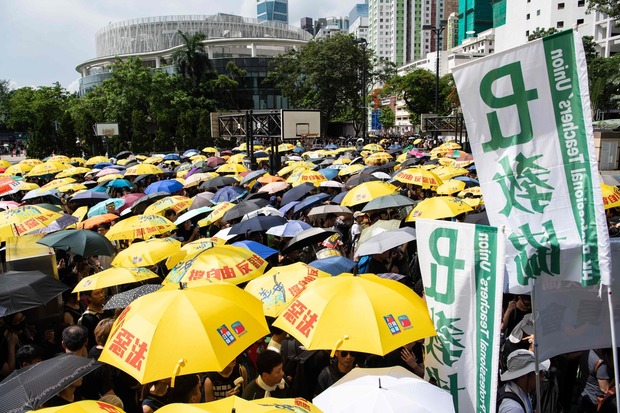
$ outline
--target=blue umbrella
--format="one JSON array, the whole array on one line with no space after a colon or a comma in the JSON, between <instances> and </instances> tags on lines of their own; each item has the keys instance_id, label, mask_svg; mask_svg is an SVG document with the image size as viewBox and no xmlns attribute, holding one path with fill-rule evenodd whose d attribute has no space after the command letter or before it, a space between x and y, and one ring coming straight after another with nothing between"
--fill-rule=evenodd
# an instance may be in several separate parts
<instances>
[{"instance_id":1,"label":"blue umbrella","mask_svg":"<svg viewBox=\"0 0 620 413\"><path fill-rule=\"evenodd\" d=\"M244 240L242 241L235 242L231 245L235 246L245 248L255 253L261 257L261 258L266 259L275 254L279 252L274 249L257 242L248 240Z\"/></svg>"},{"instance_id":2,"label":"blue umbrella","mask_svg":"<svg viewBox=\"0 0 620 413\"><path fill-rule=\"evenodd\" d=\"M305 149L302 147L296 146L293 150L293 152L297 153L301 153L305 152Z\"/></svg>"},{"instance_id":3,"label":"blue umbrella","mask_svg":"<svg viewBox=\"0 0 620 413\"><path fill-rule=\"evenodd\" d=\"M308 193L312 191L316 187L311 183L307 182L294 187L287 191L283 196L281 201L281 205L285 205L290 202L299 200Z\"/></svg>"},{"instance_id":4,"label":"blue umbrella","mask_svg":"<svg viewBox=\"0 0 620 413\"><path fill-rule=\"evenodd\" d=\"M146 194L157 192L166 192L170 194L179 191L183 189L183 184L176 180L172 180L168 179L169 180L162 180L154 182L147 187L144 192Z\"/></svg>"},{"instance_id":5,"label":"blue umbrella","mask_svg":"<svg viewBox=\"0 0 620 413\"><path fill-rule=\"evenodd\" d=\"M303 221L295 220L289 220L286 224L275 226L269 229L266 233L272 235L280 237L292 237L296 235L304 230L311 228L311 225Z\"/></svg>"},{"instance_id":6,"label":"blue umbrella","mask_svg":"<svg viewBox=\"0 0 620 413\"><path fill-rule=\"evenodd\" d=\"M325 146L325 149L329 149L330 150L334 149L338 149L338 146L334 144L329 144Z\"/></svg>"},{"instance_id":7,"label":"blue umbrella","mask_svg":"<svg viewBox=\"0 0 620 413\"><path fill-rule=\"evenodd\" d=\"M326 168L318 170L318 172L325 176L328 180L331 180L337 176L339 171L337 169L329 168Z\"/></svg>"},{"instance_id":8,"label":"blue umbrella","mask_svg":"<svg viewBox=\"0 0 620 413\"><path fill-rule=\"evenodd\" d=\"M458 180L465 182L467 188L468 187L481 186L478 180L469 177L463 176L458 176L453 179Z\"/></svg>"},{"instance_id":9,"label":"blue umbrella","mask_svg":"<svg viewBox=\"0 0 620 413\"><path fill-rule=\"evenodd\" d=\"M61 230L65 228L70 225L77 223L78 218L68 214L63 214L62 216L46 226L46 227L30 232L28 233L30 234L45 233L49 233Z\"/></svg>"},{"instance_id":10,"label":"blue umbrella","mask_svg":"<svg viewBox=\"0 0 620 413\"><path fill-rule=\"evenodd\" d=\"M190 150L186 150L183 154L183 157L190 157L201 153L199 150L195 149L188 149Z\"/></svg>"},{"instance_id":11,"label":"blue umbrella","mask_svg":"<svg viewBox=\"0 0 620 413\"><path fill-rule=\"evenodd\" d=\"M108 181L105 185L105 186L113 188L133 188L133 184L129 181L124 179L113 179L115 180Z\"/></svg>"},{"instance_id":12,"label":"blue umbrella","mask_svg":"<svg viewBox=\"0 0 620 413\"><path fill-rule=\"evenodd\" d=\"M330 195L323 193L313 195L306 198L294 207L294 213L296 214L299 212L317 205L325 201L330 198Z\"/></svg>"},{"instance_id":13,"label":"blue umbrella","mask_svg":"<svg viewBox=\"0 0 620 413\"><path fill-rule=\"evenodd\" d=\"M211 199L212 203L228 202L232 202L243 196L247 192L243 188L239 187L226 186L226 187L221 188L215 193Z\"/></svg>"},{"instance_id":14,"label":"blue umbrella","mask_svg":"<svg viewBox=\"0 0 620 413\"><path fill-rule=\"evenodd\" d=\"M93 169L104 169L104 168L113 166L113 164L109 162L101 162L93 166Z\"/></svg>"},{"instance_id":15,"label":"blue umbrella","mask_svg":"<svg viewBox=\"0 0 620 413\"><path fill-rule=\"evenodd\" d=\"M112 198L105 200L98 203L89 209L87 215L89 218L107 213L108 213L107 208L108 203L114 203L114 208L115 210L119 208L125 204L125 200L121 198Z\"/></svg>"},{"instance_id":16,"label":"blue umbrella","mask_svg":"<svg viewBox=\"0 0 620 413\"><path fill-rule=\"evenodd\" d=\"M181 158L178 154L172 153L170 154L168 154L163 157L163 161L170 161L168 160L180 161L181 159Z\"/></svg>"},{"instance_id":17,"label":"blue umbrella","mask_svg":"<svg viewBox=\"0 0 620 413\"><path fill-rule=\"evenodd\" d=\"M286 216L286 215L289 211L291 209L299 203L299 201L293 201L281 207L279 210L282 214Z\"/></svg>"},{"instance_id":18,"label":"blue umbrella","mask_svg":"<svg viewBox=\"0 0 620 413\"><path fill-rule=\"evenodd\" d=\"M337 256L313 261L307 265L317 269L328 273L334 276L347 272L351 272L357 264L351 260L345 257Z\"/></svg>"},{"instance_id":19,"label":"blue umbrella","mask_svg":"<svg viewBox=\"0 0 620 413\"><path fill-rule=\"evenodd\" d=\"M339 204L340 204L348 192L349 191L344 191L333 197L331 201L334 203Z\"/></svg>"}]
</instances>

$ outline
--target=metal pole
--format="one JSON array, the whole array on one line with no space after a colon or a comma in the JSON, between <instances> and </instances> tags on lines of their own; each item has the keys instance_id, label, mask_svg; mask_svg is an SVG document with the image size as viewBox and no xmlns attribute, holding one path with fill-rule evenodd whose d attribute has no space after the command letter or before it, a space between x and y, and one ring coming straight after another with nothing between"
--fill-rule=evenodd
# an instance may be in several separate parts
<instances>
[{"instance_id":1,"label":"metal pole","mask_svg":"<svg viewBox=\"0 0 620 413\"><path fill-rule=\"evenodd\" d=\"M363 60L362 71L363 69L362 78L362 82L363 88L362 92L363 112L364 119L363 120L363 132L362 136L364 140L364 144L367 144L367 124L368 120L367 117L368 111L367 113L366 95L367 91L366 80L366 48L367 44L364 40L361 44L363 55Z\"/></svg>"},{"instance_id":2,"label":"metal pole","mask_svg":"<svg viewBox=\"0 0 620 413\"><path fill-rule=\"evenodd\" d=\"M435 97L435 114L438 115L439 109L439 73L440 67L439 63L440 55L440 47L441 33L444 29L441 27L436 27L434 31L436 35L436 71Z\"/></svg>"},{"instance_id":3,"label":"metal pole","mask_svg":"<svg viewBox=\"0 0 620 413\"><path fill-rule=\"evenodd\" d=\"M614 377L616 392L617 395L618 393L620 381L620 373L617 368L618 364L618 355L616 335L614 307L613 306L612 287L607 285L608 293L608 304L610 316L610 326L612 345L612 351L614 363ZM620 413L620 404L617 404L616 411Z\"/></svg>"}]
</instances>

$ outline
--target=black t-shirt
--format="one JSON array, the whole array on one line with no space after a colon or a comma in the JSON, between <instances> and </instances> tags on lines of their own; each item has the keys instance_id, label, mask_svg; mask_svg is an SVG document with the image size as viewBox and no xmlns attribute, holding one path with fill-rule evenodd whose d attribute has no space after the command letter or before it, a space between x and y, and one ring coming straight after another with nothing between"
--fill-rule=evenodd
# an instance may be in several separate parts
<instances>
[{"instance_id":1,"label":"black t-shirt","mask_svg":"<svg viewBox=\"0 0 620 413\"><path fill-rule=\"evenodd\" d=\"M234 388L235 386L234 382L237 378L242 377L239 366L236 367L229 377L224 377L217 372L210 372L206 373L206 377L210 379L212 383L213 393L214 399L217 400L222 399L227 397L227 392Z\"/></svg>"}]
</instances>

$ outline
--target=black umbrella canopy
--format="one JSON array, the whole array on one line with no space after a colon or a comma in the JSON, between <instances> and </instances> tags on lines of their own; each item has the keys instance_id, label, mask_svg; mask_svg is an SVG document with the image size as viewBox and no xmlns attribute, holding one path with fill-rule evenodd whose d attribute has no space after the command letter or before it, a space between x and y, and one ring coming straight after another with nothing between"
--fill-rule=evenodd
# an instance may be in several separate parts
<instances>
[{"instance_id":1,"label":"black umbrella canopy","mask_svg":"<svg viewBox=\"0 0 620 413\"><path fill-rule=\"evenodd\" d=\"M285 218L275 215L270 216L256 216L240 222L232 226L228 234L246 234L256 232L261 232L266 231L270 228L276 226L285 224L288 222Z\"/></svg>"},{"instance_id":2,"label":"black umbrella canopy","mask_svg":"<svg viewBox=\"0 0 620 413\"><path fill-rule=\"evenodd\" d=\"M235 178L228 176L218 176L202 183L199 187L201 189L218 189L223 187L232 185L238 182Z\"/></svg>"},{"instance_id":3,"label":"black umbrella canopy","mask_svg":"<svg viewBox=\"0 0 620 413\"><path fill-rule=\"evenodd\" d=\"M229 210L223 215L222 219L224 222L240 218L249 213L269 205L269 201L261 198L252 198L254 199L241 201L240 203Z\"/></svg>"},{"instance_id":4,"label":"black umbrella canopy","mask_svg":"<svg viewBox=\"0 0 620 413\"><path fill-rule=\"evenodd\" d=\"M62 230L47 235L36 242L51 247L66 250L84 256L96 256L94 255L112 256L116 251L114 246L105 236L91 230L80 229L76 230Z\"/></svg>"},{"instance_id":5,"label":"black umbrella canopy","mask_svg":"<svg viewBox=\"0 0 620 413\"><path fill-rule=\"evenodd\" d=\"M322 228L314 228L314 227L303 231L298 234L290 239L285 246L282 252L284 253L296 250L312 244L322 242L330 236L337 232L336 231L330 230L326 230Z\"/></svg>"},{"instance_id":6,"label":"black umbrella canopy","mask_svg":"<svg viewBox=\"0 0 620 413\"><path fill-rule=\"evenodd\" d=\"M36 270L29 271L11 271L0 275L0 305L4 310L5 315L11 314L40 306L45 304L69 288L64 284L54 278Z\"/></svg>"},{"instance_id":7,"label":"black umbrella canopy","mask_svg":"<svg viewBox=\"0 0 620 413\"><path fill-rule=\"evenodd\" d=\"M107 193L87 190L82 192L76 193L70 200L74 202L79 205L93 206L102 201L111 198Z\"/></svg>"},{"instance_id":8,"label":"black umbrella canopy","mask_svg":"<svg viewBox=\"0 0 620 413\"><path fill-rule=\"evenodd\" d=\"M324 202L330 198L330 195L323 193L318 193L320 194L312 195L304 199L300 202L294 207L294 213L296 214L304 210L312 207Z\"/></svg>"},{"instance_id":9,"label":"black umbrella canopy","mask_svg":"<svg viewBox=\"0 0 620 413\"><path fill-rule=\"evenodd\" d=\"M129 306L134 300L144 295L146 295L159 290L163 286L160 284L145 284L138 287L113 295L104 306L104 310L109 310L119 308L125 308Z\"/></svg>"},{"instance_id":10,"label":"black umbrella canopy","mask_svg":"<svg viewBox=\"0 0 620 413\"><path fill-rule=\"evenodd\" d=\"M32 411L42 406L45 402L80 378L101 366L96 360L70 354L62 354L53 358L28 367L16 370L0 383L0 408L3 413L19 413Z\"/></svg>"},{"instance_id":11,"label":"black umbrella canopy","mask_svg":"<svg viewBox=\"0 0 620 413\"><path fill-rule=\"evenodd\" d=\"M130 151L121 151L123 152L119 152L115 157L117 159L122 159L127 158L134 154Z\"/></svg>"},{"instance_id":12,"label":"black umbrella canopy","mask_svg":"<svg viewBox=\"0 0 620 413\"><path fill-rule=\"evenodd\" d=\"M280 206L283 206L293 201L297 201L310 192L315 188L314 184L306 182L290 189L283 195Z\"/></svg>"},{"instance_id":13,"label":"black umbrella canopy","mask_svg":"<svg viewBox=\"0 0 620 413\"><path fill-rule=\"evenodd\" d=\"M132 205L131 209L134 214L142 214L147 207L160 199L171 195L169 193L161 191L159 192L155 192L144 196L139 199Z\"/></svg>"},{"instance_id":14,"label":"black umbrella canopy","mask_svg":"<svg viewBox=\"0 0 620 413\"><path fill-rule=\"evenodd\" d=\"M353 187L365 182L375 181L379 181L381 180L373 175L372 175L364 173L360 173L351 177L346 181L345 186L349 187Z\"/></svg>"}]
</instances>

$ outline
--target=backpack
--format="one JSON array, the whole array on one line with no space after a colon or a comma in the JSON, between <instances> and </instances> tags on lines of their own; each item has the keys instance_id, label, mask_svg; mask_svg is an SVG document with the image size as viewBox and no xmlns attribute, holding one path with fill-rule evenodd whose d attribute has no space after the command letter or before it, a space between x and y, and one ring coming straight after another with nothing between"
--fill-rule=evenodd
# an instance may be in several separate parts
<instances>
[{"instance_id":1,"label":"backpack","mask_svg":"<svg viewBox=\"0 0 620 413\"><path fill-rule=\"evenodd\" d=\"M362 256L359 261L357 265L358 267L358 274L363 274L367 272L369 264L370 258L370 256Z\"/></svg>"},{"instance_id":2,"label":"backpack","mask_svg":"<svg viewBox=\"0 0 620 413\"><path fill-rule=\"evenodd\" d=\"M519 404L525 413L526 412L526 408L523 402L519 397L518 395L512 392L508 391L506 391L506 389L503 385L498 391L496 402L496 411L499 411L499 408L504 399L508 399L513 400L519 403Z\"/></svg>"},{"instance_id":3,"label":"backpack","mask_svg":"<svg viewBox=\"0 0 620 413\"><path fill-rule=\"evenodd\" d=\"M290 397L302 397L309 401L313 398L318 376L321 370L329 364L329 357L325 356L325 352L321 350L316 350L312 351L299 349L298 344L296 340L286 340L281 349L281 353L284 359L284 364L283 369L286 377L290 377Z\"/></svg>"}]
</instances>

